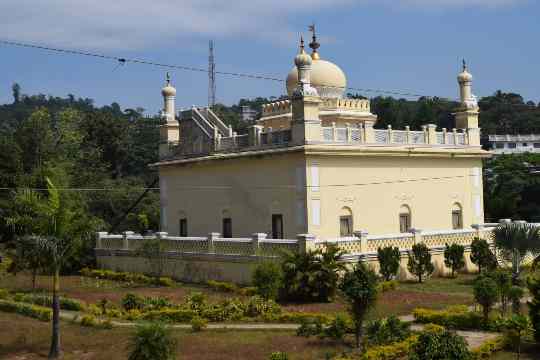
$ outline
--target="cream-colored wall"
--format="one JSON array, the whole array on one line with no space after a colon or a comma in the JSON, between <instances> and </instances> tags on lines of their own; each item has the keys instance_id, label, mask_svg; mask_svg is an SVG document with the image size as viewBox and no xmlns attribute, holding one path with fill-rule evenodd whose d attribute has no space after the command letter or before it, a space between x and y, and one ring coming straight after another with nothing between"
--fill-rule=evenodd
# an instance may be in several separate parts
<instances>
[{"instance_id":1,"label":"cream-colored wall","mask_svg":"<svg viewBox=\"0 0 540 360\"><path fill-rule=\"evenodd\" d=\"M227 211L232 219L233 237L248 237L254 233L267 233L271 238L272 222L272 214L283 214L284 237L294 239L296 235L307 231L305 209L305 157L299 153L288 152L282 154L266 155L198 162L189 164L160 167L162 218L162 231L166 231L173 235L179 235L179 219L185 216L188 220L188 236L204 236L211 232L222 232L222 212Z\"/></svg>"},{"instance_id":2,"label":"cream-colored wall","mask_svg":"<svg viewBox=\"0 0 540 360\"><path fill-rule=\"evenodd\" d=\"M411 210L411 224L413 228L425 230L452 229L451 211L454 203L458 203L462 206L463 224L466 229L473 224L483 223L481 159L475 158L444 158L372 156L354 156L308 155L307 165L309 233L325 238L340 237L339 218L343 206L350 208L353 213L353 229L357 231L362 230L374 235L383 234L399 233L399 214L401 205L408 205ZM320 204L320 225L316 224L317 203ZM476 214L476 201L480 202L480 213ZM318 174L318 180L314 178Z\"/></svg>"}]
</instances>

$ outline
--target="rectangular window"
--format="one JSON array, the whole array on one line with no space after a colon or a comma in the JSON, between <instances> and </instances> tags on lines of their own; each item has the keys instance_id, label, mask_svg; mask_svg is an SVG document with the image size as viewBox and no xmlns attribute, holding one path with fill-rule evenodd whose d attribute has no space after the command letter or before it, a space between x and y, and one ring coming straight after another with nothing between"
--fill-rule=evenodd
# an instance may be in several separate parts
<instances>
[{"instance_id":1,"label":"rectangular window","mask_svg":"<svg viewBox=\"0 0 540 360\"><path fill-rule=\"evenodd\" d=\"M452 211L452 223L453 229L462 229L463 227L462 220L462 216L461 211L457 210L453 210L455 211Z\"/></svg>"},{"instance_id":2,"label":"rectangular window","mask_svg":"<svg viewBox=\"0 0 540 360\"><path fill-rule=\"evenodd\" d=\"M405 233L409 232L411 228L411 224L410 215L408 214L400 214L399 218L400 222L400 231L401 233Z\"/></svg>"},{"instance_id":3,"label":"rectangular window","mask_svg":"<svg viewBox=\"0 0 540 360\"><path fill-rule=\"evenodd\" d=\"M230 218L223 218L222 225L222 230L223 238L232 238L232 219Z\"/></svg>"},{"instance_id":4,"label":"rectangular window","mask_svg":"<svg viewBox=\"0 0 540 360\"><path fill-rule=\"evenodd\" d=\"M352 225L352 217L350 216L341 216L340 219L340 236L343 237L352 236L353 232Z\"/></svg>"},{"instance_id":5,"label":"rectangular window","mask_svg":"<svg viewBox=\"0 0 540 360\"><path fill-rule=\"evenodd\" d=\"M187 237L188 235L187 223L187 219L185 218L183 218L179 220L179 236L182 237Z\"/></svg>"},{"instance_id":6,"label":"rectangular window","mask_svg":"<svg viewBox=\"0 0 540 360\"><path fill-rule=\"evenodd\" d=\"M311 213L312 219L312 224L316 226L320 226L321 222L321 203L319 199L313 199L311 201L312 215Z\"/></svg>"},{"instance_id":7,"label":"rectangular window","mask_svg":"<svg viewBox=\"0 0 540 360\"><path fill-rule=\"evenodd\" d=\"M272 238L275 239L283 239L283 216L280 214L273 214L272 217Z\"/></svg>"},{"instance_id":8,"label":"rectangular window","mask_svg":"<svg viewBox=\"0 0 540 360\"><path fill-rule=\"evenodd\" d=\"M517 144L515 143L508 143L508 148L513 149L515 149L517 146Z\"/></svg>"},{"instance_id":9,"label":"rectangular window","mask_svg":"<svg viewBox=\"0 0 540 360\"><path fill-rule=\"evenodd\" d=\"M540 143L534 143L534 148L540 148Z\"/></svg>"}]
</instances>

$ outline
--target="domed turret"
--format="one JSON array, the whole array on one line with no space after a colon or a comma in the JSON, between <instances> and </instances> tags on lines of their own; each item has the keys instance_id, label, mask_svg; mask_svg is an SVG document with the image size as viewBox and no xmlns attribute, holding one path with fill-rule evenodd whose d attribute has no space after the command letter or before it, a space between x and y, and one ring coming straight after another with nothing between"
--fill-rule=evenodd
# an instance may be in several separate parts
<instances>
[{"instance_id":1,"label":"domed turret","mask_svg":"<svg viewBox=\"0 0 540 360\"><path fill-rule=\"evenodd\" d=\"M166 78L166 83L165 87L163 87L161 92L162 92L163 97L177 96L176 95L176 90L172 85L171 87L170 79L170 75L171 74L167 73Z\"/></svg>"},{"instance_id":2,"label":"domed turret","mask_svg":"<svg viewBox=\"0 0 540 360\"><path fill-rule=\"evenodd\" d=\"M313 40L309 45L313 51L311 56L302 53L304 48L302 44L302 51L295 59L295 61L306 61L306 56L311 58L310 85L316 89L319 95L324 98L342 98L345 91L347 82L344 72L336 65L331 62L321 59L318 50L320 46L314 33ZM298 74L297 67L293 67L286 78L286 88L288 96L291 97L298 84Z\"/></svg>"},{"instance_id":3,"label":"domed turret","mask_svg":"<svg viewBox=\"0 0 540 360\"><path fill-rule=\"evenodd\" d=\"M301 38L300 47L300 51L298 55L295 58L294 62L297 68L302 67L308 66L312 65L312 60L311 56L306 53L304 47L304 41L302 36Z\"/></svg>"},{"instance_id":4,"label":"domed turret","mask_svg":"<svg viewBox=\"0 0 540 360\"><path fill-rule=\"evenodd\" d=\"M471 82L473 79L473 78L472 74L468 72L468 68L466 63L464 59L463 61L463 69L461 73L459 73L457 78L459 83Z\"/></svg>"},{"instance_id":5,"label":"domed turret","mask_svg":"<svg viewBox=\"0 0 540 360\"><path fill-rule=\"evenodd\" d=\"M469 109L474 110L478 108L478 104L476 96L472 94L472 81L473 77L471 73L469 73L467 65L464 59L463 62L463 67L462 72L458 73L457 79L459 84L460 92L460 99L462 107Z\"/></svg>"}]
</instances>

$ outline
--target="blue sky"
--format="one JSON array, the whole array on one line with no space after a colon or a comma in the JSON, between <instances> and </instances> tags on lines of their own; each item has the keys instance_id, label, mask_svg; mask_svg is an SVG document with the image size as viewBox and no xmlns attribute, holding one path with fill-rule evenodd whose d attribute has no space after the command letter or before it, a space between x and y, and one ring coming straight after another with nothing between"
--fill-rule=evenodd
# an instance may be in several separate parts
<instances>
[{"instance_id":1,"label":"blue sky","mask_svg":"<svg viewBox=\"0 0 540 360\"><path fill-rule=\"evenodd\" d=\"M265 74L283 79L291 68L300 32L307 36L307 26L315 21L320 37L322 58L335 62L346 72L350 87L409 91L415 93L456 98L457 94L456 74L462 57L466 58L475 77L474 92L482 97L498 89L517 92L536 102L540 101L539 40L540 1L531 0L265 0L212 1L208 0L95 0L86 2L69 0L1 0L0 5L0 38L56 47L87 50L120 57L141 58L162 63L207 67L208 39L215 40L217 70L224 71ZM134 64L118 67L111 61L11 47L0 45L0 103L12 102L11 83L18 82L25 93L41 93L64 96L71 92L77 96L93 98L100 105L118 101L123 107L144 107L151 115L161 108L160 90L164 80L165 69ZM278 96L284 93L284 84L258 80L241 79L217 75L217 100L231 105L243 97ZM172 70L173 82L177 89L177 107L206 104L207 99L207 74Z\"/></svg>"}]
</instances>

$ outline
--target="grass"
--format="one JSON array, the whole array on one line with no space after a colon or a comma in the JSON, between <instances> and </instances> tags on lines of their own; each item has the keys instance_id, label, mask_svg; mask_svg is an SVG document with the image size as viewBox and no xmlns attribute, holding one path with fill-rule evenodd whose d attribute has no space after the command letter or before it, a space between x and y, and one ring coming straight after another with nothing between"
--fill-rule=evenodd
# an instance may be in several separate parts
<instances>
[{"instance_id":1,"label":"grass","mask_svg":"<svg viewBox=\"0 0 540 360\"><path fill-rule=\"evenodd\" d=\"M345 346L334 343L298 337L291 331L204 331L196 334L189 331L175 330L173 334L178 340L177 358L207 360L268 359L272 352L281 351L287 352L292 360L325 359L326 354L337 355L344 351L350 351ZM130 337L135 329L129 328L116 328L109 330L86 328L68 323L62 323L62 332L61 337L65 360L86 359L106 360L127 359ZM28 360L46 358L50 339L50 324L40 322L14 314L0 313L0 359L14 359L20 357Z\"/></svg>"}]
</instances>

